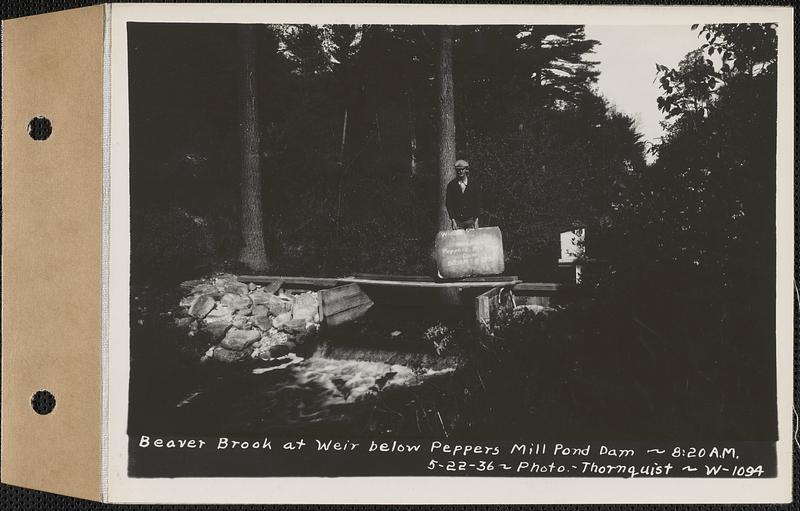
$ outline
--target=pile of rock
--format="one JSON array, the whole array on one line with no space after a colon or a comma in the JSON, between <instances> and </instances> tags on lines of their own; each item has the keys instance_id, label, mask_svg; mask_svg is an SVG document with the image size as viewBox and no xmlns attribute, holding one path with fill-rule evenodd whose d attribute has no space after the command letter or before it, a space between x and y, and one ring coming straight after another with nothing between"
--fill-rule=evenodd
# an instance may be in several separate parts
<instances>
[{"instance_id":1,"label":"pile of rock","mask_svg":"<svg viewBox=\"0 0 800 511\"><path fill-rule=\"evenodd\" d=\"M184 282L181 286L188 293L180 302L180 313L175 321L177 326L186 330L191 337L201 332L209 337L213 345L202 358L228 363L253 358L268 360L285 356L305 342L319 329L318 301L316 292L287 293L281 289L280 281L262 285L240 282L235 275L224 274L209 279Z\"/></svg>"}]
</instances>

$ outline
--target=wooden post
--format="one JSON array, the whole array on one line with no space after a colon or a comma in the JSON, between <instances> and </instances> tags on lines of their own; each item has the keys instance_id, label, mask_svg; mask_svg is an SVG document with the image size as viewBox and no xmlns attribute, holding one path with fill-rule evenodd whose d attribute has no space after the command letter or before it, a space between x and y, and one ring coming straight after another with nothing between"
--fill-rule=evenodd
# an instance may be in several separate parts
<instances>
[{"instance_id":1,"label":"wooden post","mask_svg":"<svg viewBox=\"0 0 800 511\"><path fill-rule=\"evenodd\" d=\"M495 287L475 298L475 312L476 326L478 333L490 332L492 316L497 314L501 307L502 303L502 294L504 287Z\"/></svg>"}]
</instances>

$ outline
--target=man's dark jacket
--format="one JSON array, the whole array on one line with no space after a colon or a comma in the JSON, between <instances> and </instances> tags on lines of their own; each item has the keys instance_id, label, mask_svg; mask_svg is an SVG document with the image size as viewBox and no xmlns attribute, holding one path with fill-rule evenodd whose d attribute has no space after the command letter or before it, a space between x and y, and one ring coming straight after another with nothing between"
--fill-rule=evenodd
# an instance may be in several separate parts
<instances>
[{"instance_id":1,"label":"man's dark jacket","mask_svg":"<svg viewBox=\"0 0 800 511\"><path fill-rule=\"evenodd\" d=\"M480 191L477 185L472 179L468 179L468 183L463 193L462 192L458 182L458 178L454 178L447 186L446 199L446 207L451 218L457 221L463 221L467 219L475 219L479 217L480 213Z\"/></svg>"}]
</instances>

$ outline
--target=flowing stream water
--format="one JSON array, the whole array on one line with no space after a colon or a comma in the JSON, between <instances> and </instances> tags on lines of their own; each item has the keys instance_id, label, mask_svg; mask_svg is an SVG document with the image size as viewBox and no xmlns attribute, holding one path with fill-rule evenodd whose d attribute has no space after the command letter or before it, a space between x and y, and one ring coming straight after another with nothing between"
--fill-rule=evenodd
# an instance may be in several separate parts
<instances>
[{"instance_id":1,"label":"flowing stream water","mask_svg":"<svg viewBox=\"0 0 800 511\"><path fill-rule=\"evenodd\" d=\"M366 317L336 331L335 335L323 337L302 356L292 354L269 363L239 364L223 367L215 365L173 403L170 415L184 428L196 433L263 434L292 435L300 433L348 434L352 432L393 433L392 429L404 424L411 429L446 428L441 416L421 402L420 392L448 384L463 364L465 358L459 346L467 342L469 313L462 310L377 308ZM444 348L437 354L434 341L440 341L447 336Z\"/></svg>"}]
</instances>

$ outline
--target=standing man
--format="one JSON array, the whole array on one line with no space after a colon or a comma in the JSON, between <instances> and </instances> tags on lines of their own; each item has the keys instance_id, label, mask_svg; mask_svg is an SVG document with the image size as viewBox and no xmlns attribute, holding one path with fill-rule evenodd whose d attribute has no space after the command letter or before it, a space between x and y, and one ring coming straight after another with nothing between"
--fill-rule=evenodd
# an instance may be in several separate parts
<instances>
[{"instance_id":1,"label":"standing man","mask_svg":"<svg viewBox=\"0 0 800 511\"><path fill-rule=\"evenodd\" d=\"M446 192L446 207L451 220L451 225L453 230L459 229L478 228L480 211L480 192L478 186L469 179L469 163L464 160L459 160L455 162L456 177L448 184Z\"/></svg>"}]
</instances>

